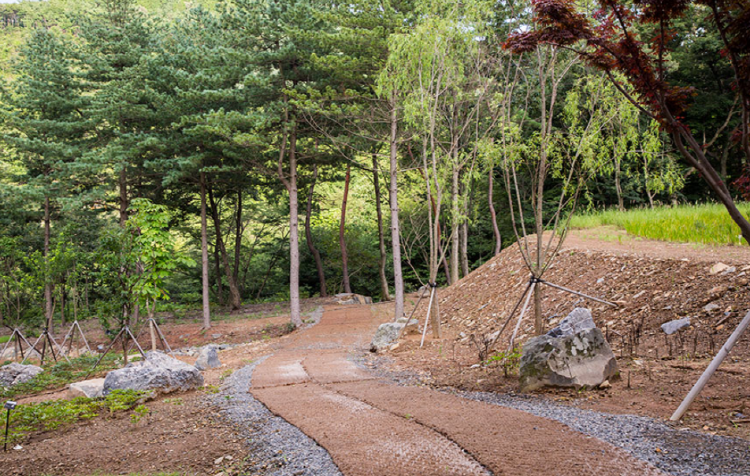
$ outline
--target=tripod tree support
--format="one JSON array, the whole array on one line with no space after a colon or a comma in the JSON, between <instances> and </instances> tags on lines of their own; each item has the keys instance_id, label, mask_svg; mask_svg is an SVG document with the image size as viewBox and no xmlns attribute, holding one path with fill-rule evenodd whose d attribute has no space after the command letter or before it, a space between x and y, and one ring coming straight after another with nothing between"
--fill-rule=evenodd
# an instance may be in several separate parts
<instances>
[{"instance_id":1,"label":"tripod tree support","mask_svg":"<svg viewBox=\"0 0 750 476\"><path fill-rule=\"evenodd\" d=\"M119 338L122 343L125 363L127 364L127 360L126 337L129 336L134 342L139 352L143 358L145 358L145 354L129 327L130 326L125 325L120 330L99 358L92 368L91 368L86 376L87 379L113 347Z\"/></svg>"},{"instance_id":2,"label":"tripod tree support","mask_svg":"<svg viewBox=\"0 0 750 476\"><path fill-rule=\"evenodd\" d=\"M396 340L400 339L405 330L409 323L412 319L421 302L425 295L425 289L423 288L418 300L408 318L405 325L400 329L398 334ZM394 321L395 323L398 319L398 316Z\"/></svg>"},{"instance_id":3,"label":"tripod tree support","mask_svg":"<svg viewBox=\"0 0 750 476\"><path fill-rule=\"evenodd\" d=\"M14 328L13 332L10 337L3 349L0 355L4 355L9 345L13 342L14 350L17 348L21 355L21 357L25 362L25 358L23 348L21 344L21 341L25 342L27 346L27 350L33 347L28 341L21 331L17 328ZM17 358L17 354L15 354L13 359Z\"/></svg>"},{"instance_id":4,"label":"tripod tree support","mask_svg":"<svg viewBox=\"0 0 750 476\"><path fill-rule=\"evenodd\" d=\"M53 348L58 347L58 353L63 356L67 362L70 362L68 358L64 353L61 347L57 343L54 338L49 332L47 328L44 328L42 332L35 342L32 348L40 354L40 365L44 365L47 344L49 344L50 353L56 363L58 359ZM42 344L42 349L40 353L36 347L41 340ZM30 352L21 363L23 364L31 355Z\"/></svg>"},{"instance_id":5,"label":"tripod tree support","mask_svg":"<svg viewBox=\"0 0 750 476\"><path fill-rule=\"evenodd\" d=\"M153 351L157 351L157 339L162 345L165 352L175 357L171 348L157 323L154 318L149 318L147 321L151 340L151 347ZM141 327L133 340L133 344L128 348L128 352L132 351L133 346L138 344L137 338L141 336L143 328Z\"/></svg>"},{"instance_id":6,"label":"tripod tree support","mask_svg":"<svg viewBox=\"0 0 750 476\"><path fill-rule=\"evenodd\" d=\"M431 290L430 298L428 308L426 316L422 335L421 339L420 348L423 347L426 335L428 324L430 320L430 316L435 294L435 289L436 291L437 285L430 282Z\"/></svg>"},{"instance_id":7,"label":"tripod tree support","mask_svg":"<svg viewBox=\"0 0 750 476\"><path fill-rule=\"evenodd\" d=\"M76 328L77 329L85 345L86 349L90 352L92 351L86 338L77 320L72 323L72 324L68 332L65 336L62 342L61 347L63 349L70 338L68 353L72 351L73 342L75 334L74 332Z\"/></svg>"},{"instance_id":8,"label":"tripod tree support","mask_svg":"<svg viewBox=\"0 0 750 476\"><path fill-rule=\"evenodd\" d=\"M714 358L708 367L704 372L677 409L670 418L671 422L680 420L690 405L700 393L714 373L724 360L743 333L750 325L750 313L749 311Z\"/></svg>"}]
</instances>

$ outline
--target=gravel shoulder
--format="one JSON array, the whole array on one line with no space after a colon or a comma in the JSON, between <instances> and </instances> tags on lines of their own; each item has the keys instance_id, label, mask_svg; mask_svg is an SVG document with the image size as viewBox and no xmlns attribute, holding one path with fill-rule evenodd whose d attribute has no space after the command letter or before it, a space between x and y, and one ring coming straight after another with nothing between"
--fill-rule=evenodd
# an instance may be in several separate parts
<instances>
[{"instance_id":1,"label":"gravel shoulder","mask_svg":"<svg viewBox=\"0 0 750 476\"><path fill-rule=\"evenodd\" d=\"M253 371L266 358L263 358L234 372L226 378L219 392L211 397L212 403L220 409L220 414L234 425L246 441L250 456L246 461L245 471L249 474L273 476L338 476L342 474L333 462L328 452L298 429L281 418L272 414L265 406L254 398L249 392Z\"/></svg>"}]
</instances>

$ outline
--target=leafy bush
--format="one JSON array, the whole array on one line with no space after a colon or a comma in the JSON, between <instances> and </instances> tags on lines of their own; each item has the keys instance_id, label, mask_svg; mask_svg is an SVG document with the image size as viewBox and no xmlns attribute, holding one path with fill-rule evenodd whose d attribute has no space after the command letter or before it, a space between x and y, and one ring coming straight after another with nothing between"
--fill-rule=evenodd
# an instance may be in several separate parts
<instances>
[{"instance_id":1,"label":"leafy bush","mask_svg":"<svg viewBox=\"0 0 750 476\"><path fill-rule=\"evenodd\" d=\"M500 362L500 365L503 370L504 376L506 377L517 372L519 368L522 355L521 347L517 346L512 349L512 350L500 352L488 358L486 364L493 362Z\"/></svg>"}]
</instances>

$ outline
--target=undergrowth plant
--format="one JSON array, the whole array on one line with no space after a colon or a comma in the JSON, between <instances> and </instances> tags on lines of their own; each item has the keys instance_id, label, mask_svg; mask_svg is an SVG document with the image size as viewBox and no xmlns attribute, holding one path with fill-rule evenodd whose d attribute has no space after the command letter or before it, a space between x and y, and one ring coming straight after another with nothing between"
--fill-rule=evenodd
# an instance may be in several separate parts
<instances>
[{"instance_id":1,"label":"undergrowth plant","mask_svg":"<svg viewBox=\"0 0 750 476\"><path fill-rule=\"evenodd\" d=\"M37 403L21 404L11 413L8 443L13 444L24 441L29 435L38 432L57 430L81 420L91 419L98 416L102 412L106 412L111 415L119 411L125 411L135 407L146 409L138 411L139 418L149 410L142 403L149 393L135 390L114 390L102 399L92 399L84 397L80 397L69 400L56 400ZM0 425L4 428L6 423L7 413L3 412L0 416Z\"/></svg>"},{"instance_id":2,"label":"undergrowth plant","mask_svg":"<svg viewBox=\"0 0 750 476\"><path fill-rule=\"evenodd\" d=\"M8 388L0 387L0 398L10 398L22 395L31 395L45 391L63 388L68 384L84 379L96 362L97 356L82 356L72 359L68 362L63 360L53 363L49 363L43 366L44 372L39 373L30 380ZM117 356L109 353L96 368L100 371L106 371L117 367Z\"/></svg>"},{"instance_id":3,"label":"undergrowth plant","mask_svg":"<svg viewBox=\"0 0 750 476\"><path fill-rule=\"evenodd\" d=\"M514 346L513 349L499 352L489 357L485 363L487 365L493 362L499 362L499 366L503 369L503 373L506 378L515 373L519 370L521 357L522 357L522 350L520 346Z\"/></svg>"}]
</instances>

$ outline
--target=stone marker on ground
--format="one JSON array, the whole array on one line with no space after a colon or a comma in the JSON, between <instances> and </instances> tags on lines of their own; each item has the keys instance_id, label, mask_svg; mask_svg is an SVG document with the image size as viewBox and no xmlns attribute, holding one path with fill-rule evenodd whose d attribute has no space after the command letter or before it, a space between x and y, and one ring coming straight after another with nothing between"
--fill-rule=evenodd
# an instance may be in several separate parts
<instances>
[{"instance_id":1,"label":"stone marker on ground","mask_svg":"<svg viewBox=\"0 0 750 476\"><path fill-rule=\"evenodd\" d=\"M170 393L176 391L186 391L202 386L204 382L203 376L197 368L159 352L151 351L146 353L145 361L132 363L121 369L114 370L108 373L105 379L103 394L106 395L114 389L154 390L159 393Z\"/></svg>"},{"instance_id":2,"label":"stone marker on ground","mask_svg":"<svg viewBox=\"0 0 750 476\"><path fill-rule=\"evenodd\" d=\"M613 353L600 330L595 326L588 309L576 309L562 321L560 326L552 330L547 334L530 339L523 347L520 372L521 391L532 391L545 386L571 387L578 388L586 387L594 388L614 377L617 372L617 364Z\"/></svg>"},{"instance_id":3,"label":"stone marker on ground","mask_svg":"<svg viewBox=\"0 0 750 476\"><path fill-rule=\"evenodd\" d=\"M27 382L40 373L43 372L43 368L32 365L23 365L14 362L0 368L0 387L8 387Z\"/></svg>"},{"instance_id":4,"label":"stone marker on ground","mask_svg":"<svg viewBox=\"0 0 750 476\"><path fill-rule=\"evenodd\" d=\"M195 367L200 370L207 370L205 369L220 367L221 363L218 356L217 348L212 345L207 345L200 349L198 358L195 364Z\"/></svg>"},{"instance_id":5,"label":"stone marker on ground","mask_svg":"<svg viewBox=\"0 0 750 476\"><path fill-rule=\"evenodd\" d=\"M690 317L687 317L679 319L670 321L665 323L661 325L662 330L668 335L673 334L686 327L690 325Z\"/></svg>"},{"instance_id":6,"label":"stone marker on ground","mask_svg":"<svg viewBox=\"0 0 750 476\"><path fill-rule=\"evenodd\" d=\"M105 380L105 378L97 378L73 383L69 385L68 395L72 398L80 397L95 398L102 397Z\"/></svg>"}]
</instances>

